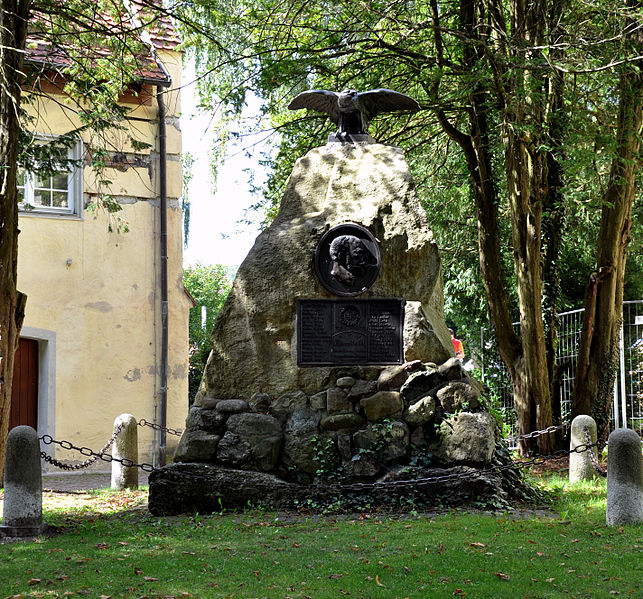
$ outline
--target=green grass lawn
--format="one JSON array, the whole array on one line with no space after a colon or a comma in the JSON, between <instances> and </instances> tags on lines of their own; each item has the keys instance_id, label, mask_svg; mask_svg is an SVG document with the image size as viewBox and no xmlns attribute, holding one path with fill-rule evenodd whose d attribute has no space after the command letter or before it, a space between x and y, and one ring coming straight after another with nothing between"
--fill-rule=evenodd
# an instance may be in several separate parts
<instances>
[{"instance_id":1,"label":"green grass lawn","mask_svg":"<svg viewBox=\"0 0 643 599\"><path fill-rule=\"evenodd\" d=\"M373 513L353 517L274 514L255 510L240 514L198 515L164 518L152 517L145 508L146 492L100 493L72 497L49 494L44 500L45 522L66 527L63 533L33 542L0 544L0 597L129 597L340 598L413 598L442 597L505 598L643 596L643 526L619 528L605 526L605 480L569 487L563 479L550 477L539 482L553 494L550 517L510 513L485 514L451 510L435 517Z\"/></svg>"}]
</instances>

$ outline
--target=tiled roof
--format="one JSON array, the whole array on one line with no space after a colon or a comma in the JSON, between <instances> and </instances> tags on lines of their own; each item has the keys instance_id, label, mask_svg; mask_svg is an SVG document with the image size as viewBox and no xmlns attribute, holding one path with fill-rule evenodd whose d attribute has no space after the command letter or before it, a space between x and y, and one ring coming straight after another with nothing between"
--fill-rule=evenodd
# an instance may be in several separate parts
<instances>
[{"instance_id":1,"label":"tiled roof","mask_svg":"<svg viewBox=\"0 0 643 599\"><path fill-rule=\"evenodd\" d=\"M88 21L93 20L98 27L116 31L131 30L147 49L151 40L155 50L175 50L180 42L167 13L150 11L149 4L156 4L157 0L135 0L131 2L123 2L132 18L117 23L113 16L103 15L88 16ZM27 36L26 53L27 62L63 69L72 63L70 44L55 44L49 39L47 24L49 17L42 13L35 13L35 23L42 22L42 28L33 27ZM167 82L169 77L150 51L136 56L140 63L137 70L137 75L144 80ZM97 60L109 57L109 49L97 47L84 48L86 58L94 56ZM146 33L139 35L140 25L144 25Z\"/></svg>"}]
</instances>

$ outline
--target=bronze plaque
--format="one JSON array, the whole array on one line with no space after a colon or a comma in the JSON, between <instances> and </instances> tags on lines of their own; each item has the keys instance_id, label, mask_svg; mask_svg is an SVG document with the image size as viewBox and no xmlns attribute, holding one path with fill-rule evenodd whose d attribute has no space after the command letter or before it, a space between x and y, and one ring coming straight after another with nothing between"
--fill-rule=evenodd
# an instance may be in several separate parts
<instances>
[{"instance_id":1,"label":"bronze plaque","mask_svg":"<svg viewBox=\"0 0 643 599\"><path fill-rule=\"evenodd\" d=\"M298 333L297 358L298 366L376 365L399 364L403 362L403 344L404 300L397 299L332 300L297 300L297 329Z\"/></svg>"}]
</instances>

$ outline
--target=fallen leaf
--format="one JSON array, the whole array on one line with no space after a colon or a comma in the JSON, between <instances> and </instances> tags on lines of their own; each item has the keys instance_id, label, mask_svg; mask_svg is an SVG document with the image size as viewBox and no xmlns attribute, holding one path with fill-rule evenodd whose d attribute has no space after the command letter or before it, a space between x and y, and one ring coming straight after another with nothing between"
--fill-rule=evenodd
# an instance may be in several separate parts
<instances>
[{"instance_id":1,"label":"fallen leaf","mask_svg":"<svg viewBox=\"0 0 643 599\"><path fill-rule=\"evenodd\" d=\"M457 596L465 596L466 594L466 592L462 589L457 588L453 591L452 595Z\"/></svg>"},{"instance_id":2,"label":"fallen leaf","mask_svg":"<svg viewBox=\"0 0 643 599\"><path fill-rule=\"evenodd\" d=\"M41 579L37 578L33 578L29 580L27 584L31 586L33 586L39 584L41 581Z\"/></svg>"},{"instance_id":3,"label":"fallen leaf","mask_svg":"<svg viewBox=\"0 0 643 599\"><path fill-rule=\"evenodd\" d=\"M145 576L144 575L144 580L147 582L155 582L159 580L159 579L155 577Z\"/></svg>"},{"instance_id":4,"label":"fallen leaf","mask_svg":"<svg viewBox=\"0 0 643 599\"><path fill-rule=\"evenodd\" d=\"M545 555L544 552L538 552L535 554L539 557L543 557L541 556Z\"/></svg>"},{"instance_id":5,"label":"fallen leaf","mask_svg":"<svg viewBox=\"0 0 643 599\"><path fill-rule=\"evenodd\" d=\"M550 583L554 581L556 579L553 577L551 578L547 578L546 581L548 583Z\"/></svg>"},{"instance_id":6,"label":"fallen leaf","mask_svg":"<svg viewBox=\"0 0 643 599\"><path fill-rule=\"evenodd\" d=\"M469 546L477 548L482 548L486 547L486 545L482 543L478 542L473 542L469 544L471 545Z\"/></svg>"},{"instance_id":7,"label":"fallen leaf","mask_svg":"<svg viewBox=\"0 0 643 599\"><path fill-rule=\"evenodd\" d=\"M342 578L343 575L341 574L332 574L327 578L332 579L337 579Z\"/></svg>"},{"instance_id":8,"label":"fallen leaf","mask_svg":"<svg viewBox=\"0 0 643 599\"><path fill-rule=\"evenodd\" d=\"M380 582L379 577L380 576L376 575L375 580L377 586L379 586L384 587L385 585Z\"/></svg>"},{"instance_id":9,"label":"fallen leaf","mask_svg":"<svg viewBox=\"0 0 643 599\"><path fill-rule=\"evenodd\" d=\"M509 580L510 578L510 576L504 573L500 572L496 572L495 575L504 580Z\"/></svg>"},{"instance_id":10,"label":"fallen leaf","mask_svg":"<svg viewBox=\"0 0 643 599\"><path fill-rule=\"evenodd\" d=\"M142 575L143 573L144 572L140 569L136 567L134 569L134 574L137 575Z\"/></svg>"}]
</instances>

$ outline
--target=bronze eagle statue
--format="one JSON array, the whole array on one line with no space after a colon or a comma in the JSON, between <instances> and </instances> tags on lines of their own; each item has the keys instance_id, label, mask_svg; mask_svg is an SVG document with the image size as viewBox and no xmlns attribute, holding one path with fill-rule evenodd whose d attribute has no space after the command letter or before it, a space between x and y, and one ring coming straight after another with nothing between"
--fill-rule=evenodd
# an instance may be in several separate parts
<instances>
[{"instance_id":1,"label":"bronze eagle statue","mask_svg":"<svg viewBox=\"0 0 643 599\"><path fill-rule=\"evenodd\" d=\"M377 114L404 110L415 111L419 110L420 106L416 100L404 94L388 89L381 88L364 92L360 92L351 89L340 92L336 92L324 90L311 90L300 93L288 105L289 110L306 109L327 113L331 121L338 126L338 135L347 134L366 134L369 121Z\"/></svg>"}]
</instances>

